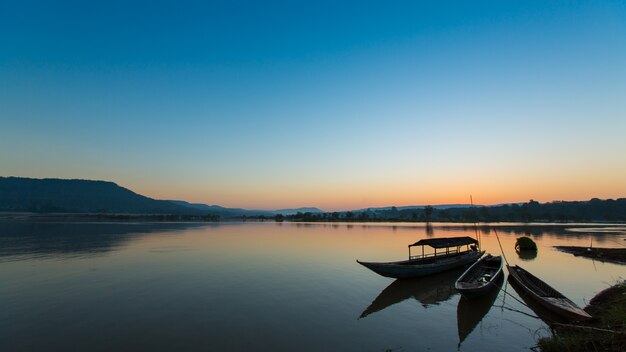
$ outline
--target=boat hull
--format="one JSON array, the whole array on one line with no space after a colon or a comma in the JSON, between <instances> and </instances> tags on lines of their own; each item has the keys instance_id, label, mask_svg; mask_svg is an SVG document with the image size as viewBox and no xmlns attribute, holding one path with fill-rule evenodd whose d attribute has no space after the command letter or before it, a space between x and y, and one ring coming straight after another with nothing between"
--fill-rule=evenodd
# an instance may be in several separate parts
<instances>
[{"instance_id":1,"label":"boat hull","mask_svg":"<svg viewBox=\"0 0 626 352\"><path fill-rule=\"evenodd\" d=\"M459 346L476 327L489 312L498 296L503 282L503 275L493 281L493 289L488 290L486 294L473 299L469 299L465 296L461 297L457 306L457 325L459 340Z\"/></svg>"},{"instance_id":2,"label":"boat hull","mask_svg":"<svg viewBox=\"0 0 626 352\"><path fill-rule=\"evenodd\" d=\"M518 266L507 266L509 273L509 279L515 282L527 295L531 299L546 309L556 314L561 317L571 321L587 320L592 318L591 316L566 297L547 284L525 270ZM548 297L537 292L537 285L543 286L543 289L552 291L552 294Z\"/></svg>"},{"instance_id":3,"label":"boat hull","mask_svg":"<svg viewBox=\"0 0 626 352\"><path fill-rule=\"evenodd\" d=\"M456 268L473 263L481 257L484 251L478 251L476 252L466 252L453 257L442 258L431 263L421 263L418 261L414 264L410 261L388 262L362 262L357 260L358 263L364 266L382 276L399 279L405 279L421 277L431 275Z\"/></svg>"},{"instance_id":4,"label":"boat hull","mask_svg":"<svg viewBox=\"0 0 626 352\"><path fill-rule=\"evenodd\" d=\"M502 277L503 273L502 256L495 257L488 255L480 259L466 270L458 279L455 283L455 287L461 294L467 298L473 298L484 295L497 287L498 286L494 283ZM479 282L467 281L471 275L474 275L474 272L489 265L489 261L497 264L497 268L490 267L485 270L491 274L490 279L484 282Z\"/></svg>"}]
</instances>

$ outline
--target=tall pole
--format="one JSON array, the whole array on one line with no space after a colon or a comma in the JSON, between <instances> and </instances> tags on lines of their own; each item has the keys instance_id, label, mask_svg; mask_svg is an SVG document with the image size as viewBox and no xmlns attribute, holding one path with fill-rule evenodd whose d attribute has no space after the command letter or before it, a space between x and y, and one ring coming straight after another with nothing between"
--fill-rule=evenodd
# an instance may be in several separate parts
<instances>
[{"instance_id":1,"label":"tall pole","mask_svg":"<svg viewBox=\"0 0 626 352\"><path fill-rule=\"evenodd\" d=\"M473 203L473 199L472 195L470 195L470 199L471 207L474 213L474 223L475 233L476 239L478 243L478 250L480 253L481 247L481 243L479 234L477 226L477 216Z\"/></svg>"},{"instance_id":2,"label":"tall pole","mask_svg":"<svg viewBox=\"0 0 626 352\"><path fill-rule=\"evenodd\" d=\"M504 252L496 229L494 227L494 232L495 232L498 243L502 253L502 255L507 265L508 268L509 264Z\"/></svg>"}]
</instances>

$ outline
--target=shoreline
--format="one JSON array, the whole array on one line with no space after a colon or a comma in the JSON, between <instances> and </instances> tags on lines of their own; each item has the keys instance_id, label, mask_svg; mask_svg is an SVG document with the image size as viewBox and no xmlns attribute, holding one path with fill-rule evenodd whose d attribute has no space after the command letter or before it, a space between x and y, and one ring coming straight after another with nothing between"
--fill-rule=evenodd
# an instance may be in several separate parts
<instances>
[{"instance_id":1,"label":"shoreline","mask_svg":"<svg viewBox=\"0 0 626 352\"><path fill-rule=\"evenodd\" d=\"M626 351L626 280L617 283L610 287L603 290L594 296L584 310L594 317L583 325L559 324L552 326L552 336L540 338L538 342L539 349L544 352L569 351Z\"/></svg>"},{"instance_id":2,"label":"shoreline","mask_svg":"<svg viewBox=\"0 0 626 352\"><path fill-rule=\"evenodd\" d=\"M572 254L578 257L578 256L600 261L618 264L626 265L626 248L594 248L574 246L555 246L556 249L563 252Z\"/></svg>"},{"instance_id":3,"label":"shoreline","mask_svg":"<svg viewBox=\"0 0 626 352\"><path fill-rule=\"evenodd\" d=\"M577 226L608 225L625 226L622 232L626 233L626 222L615 221L611 222L603 221L537 221L525 222L512 220L471 222L463 221L433 221L398 219L344 219L304 220L277 220L272 217L221 217L217 215L157 214L107 213L45 213L23 212L0 212L0 220L45 221L144 221L149 222L162 221L169 222L173 221L186 222L216 222L251 221L285 223L318 223L373 224L382 223L405 224L417 224L428 227L443 224L489 226L497 225L502 226L512 225L517 226Z\"/></svg>"}]
</instances>

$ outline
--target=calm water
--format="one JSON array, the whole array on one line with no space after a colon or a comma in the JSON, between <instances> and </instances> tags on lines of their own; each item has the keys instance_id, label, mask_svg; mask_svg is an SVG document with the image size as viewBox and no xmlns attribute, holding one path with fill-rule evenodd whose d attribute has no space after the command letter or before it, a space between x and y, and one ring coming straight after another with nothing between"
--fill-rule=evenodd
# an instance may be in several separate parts
<instances>
[{"instance_id":1,"label":"calm water","mask_svg":"<svg viewBox=\"0 0 626 352\"><path fill-rule=\"evenodd\" d=\"M476 302L468 302L453 290L453 284L460 272L454 271L439 276L403 282L381 277L356 263L355 259L388 261L406 258L408 244L426 237L475 236L472 226L435 226L431 228L409 224L351 224L235 223L205 224L57 223L0 222L0 351L132 350L147 349L158 351L182 350L363 351L418 351L528 350L538 337L549 333L539 319L524 314L533 312L504 293L517 294L505 281L499 292ZM626 267L572 256L552 249L553 245L589 245L609 247L625 246L624 233L574 226L510 226L497 227L509 262L519 264L548 282L582 306L596 293L626 274ZM513 249L515 237L530 234L540 246L537 258L520 259ZM499 250L493 231L482 228L483 249L498 254Z\"/></svg>"}]
</instances>

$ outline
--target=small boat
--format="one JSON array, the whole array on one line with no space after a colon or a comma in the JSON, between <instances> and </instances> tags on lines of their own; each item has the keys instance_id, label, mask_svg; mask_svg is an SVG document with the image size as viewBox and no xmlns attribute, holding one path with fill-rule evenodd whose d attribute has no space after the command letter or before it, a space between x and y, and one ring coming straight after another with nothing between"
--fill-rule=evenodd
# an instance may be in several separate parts
<instances>
[{"instance_id":1,"label":"small boat","mask_svg":"<svg viewBox=\"0 0 626 352\"><path fill-rule=\"evenodd\" d=\"M497 298L502 287L503 279L503 275L501 275L493 281L494 289L488 290L486 294L473 299L469 299L464 296L461 297L457 306L457 324L459 340L458 346L460 347L461 344L483 319L489 312Z\"/></svg>"},{"instance_id":2,"label":"small boat","mask_svg":"<svg viewBox=\"0 0 626 352\"><path fill-rule=\"evenodd\" d=\"M495 288L495 281L502 276L502 256L493 256L489 254L480 259L469 268L459 277L455 283L455 288L463 295L468 298L470 298L482 295Z\"/></svg>"},{"instance_id":3,"label":"small boat","mask_svg":"<svg viewBox=\"0 0 626 352\"><path fill-rule=\"evenodd\" d=\"M593 317L579 307L573 302L555 289L550 286L546 283L517 265L513 266L506 265L509 272L509 278L519 285L522 290L529 294L527 295L545 308L561 317L565 318L571 321L587 320Z\"/></svg>"},{"instance_id":4,"label":"small boat","mask_svg":"<svg viewBox=\"0 0 626 352\"><path fill-rule=\"evenodd\" d=\"M409 245L409 260L390 262L362 262L357 260L358 263L383 276L392 278L401 279L420 277L434 274L473 263L485 253L477 247L478 241L470 237L461 237L441 238L423 239L413 244ZM416 246L421 246L421 255L411 256L411 248ZM428 246L434 249L434 253L425 253L424 246ZM437 253L437 250L446 249Z\"/></svg>"},{"instance_id":5,"label":"small boat","mask_svg":"<svg viewBox=\"0 0 626 352\"><path fill-rule=\"evenodd\" d=\"M572 321L569 319L557 314L553 311L549 310L542 305L527 292L523 289L521 285L514 280L510 274L508 277L508 287L513 288L513 289L527 306L542 320L549 325L553 325L555 323L569 323Z\"/></svg>"}]
</instances>

